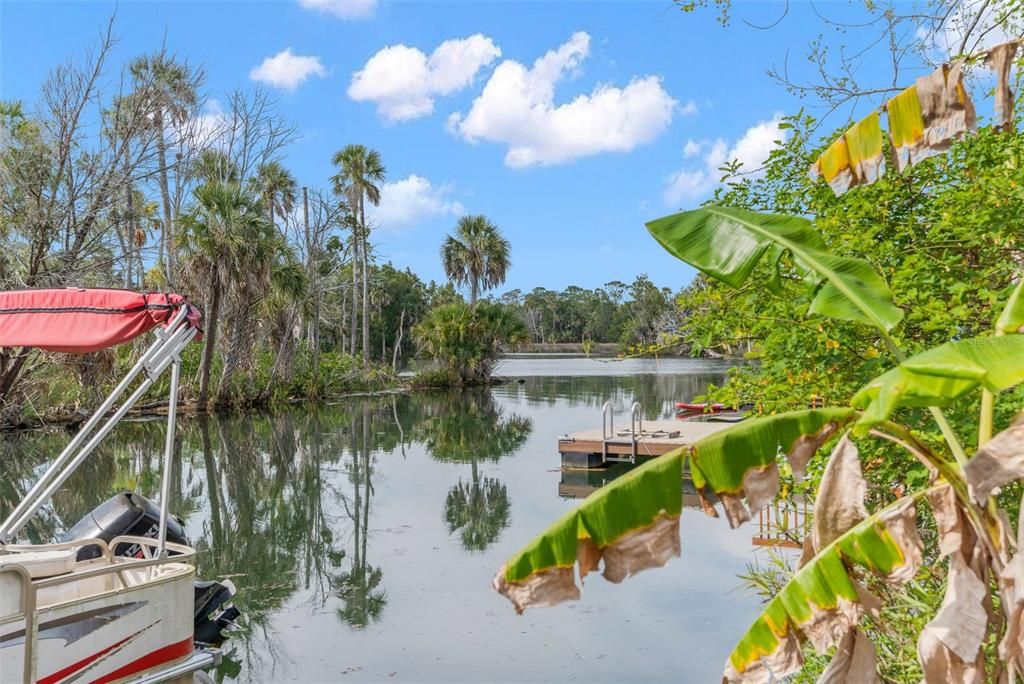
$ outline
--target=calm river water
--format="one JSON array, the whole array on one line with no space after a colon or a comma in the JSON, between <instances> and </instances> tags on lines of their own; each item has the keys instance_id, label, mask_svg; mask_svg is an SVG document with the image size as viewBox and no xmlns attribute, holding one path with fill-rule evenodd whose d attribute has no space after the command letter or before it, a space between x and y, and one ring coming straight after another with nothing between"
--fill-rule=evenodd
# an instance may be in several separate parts
<instances>
[{"instance_id":1,"label":"calm river water","mask_svg":"<svg viewBox=\"0 0 1024 684\"><path fill-rule=\"evenodd\" d=\"M556 445L557 435L600 425L602 403L610 399L625 416L634 398L642 403L647 418L670 418L674 401L687 401L723 376L725 365L681 359L617 362L570 358L516 358L503 361L498 374L521 380L483 392L429 393L350 399L334 404L251 417L183 420L173 508L184 520L205 577L230 577L240 589L236 602L244 614L242 631L229 642L218 680L253 682L473 681L717 682L728 651L756 615L759 600L743 591L738 577L756 557L750 527L731 532L726 523L689 509L683 515L683 556L667 565L613 586L594 574L579 602L515 614L510 603L490 589L491 578L504 559L573 504L559 493L581 493L581 481L563 482ZM132 488L156 499L163 432L161 421L124 423L58 495L32 531L36 540L53 537L114 492ZM6 511L69 437L62 434L27 434L0 441L0 515ZM601 485L599 476L582 480L582 490Z\"/></svg>"}]
</instances>

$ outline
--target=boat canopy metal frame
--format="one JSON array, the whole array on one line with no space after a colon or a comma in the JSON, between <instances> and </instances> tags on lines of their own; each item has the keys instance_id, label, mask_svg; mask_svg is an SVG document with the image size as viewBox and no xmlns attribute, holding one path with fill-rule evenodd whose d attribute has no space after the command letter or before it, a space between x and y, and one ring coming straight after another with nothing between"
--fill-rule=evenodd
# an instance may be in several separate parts
<instances>
[{"instance_id":1,"label":"boat canopy metal frame","mask_svg":"<svg viewBox=\"0 0 1024 684\"><path fill-rule=\"evenodd\" d=\"M0 546L11 543L32 517L51 498L129 411L160 378L167 369L171 369L166 442L163 458L160 503L160 517L157 550L157 558L166 557L168 550L166 541L172 467L176 441L177 406L181 369L181 352L201 332L197 326L198 312L182 297L177 309L165 327L154 329L157 339L143 354L126 376L114 389L19 504L14 508L0 527ZM145 378L112 415L106 417L122 396L144 372Z\"/></svg>"}]
</instances>

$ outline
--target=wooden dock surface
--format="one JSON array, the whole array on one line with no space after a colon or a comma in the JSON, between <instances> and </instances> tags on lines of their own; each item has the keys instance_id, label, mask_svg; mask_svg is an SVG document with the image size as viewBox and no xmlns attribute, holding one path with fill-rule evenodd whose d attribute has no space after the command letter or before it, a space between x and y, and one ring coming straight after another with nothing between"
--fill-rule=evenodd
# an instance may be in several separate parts
<instances>
[{"instance_id":1,"label":"wooden dock surface","mask_svg":"<svg viewBox=\"0 0 1024 684\"><path fill-rule=\"evenodd\" d=\"M643 432L637 442L637 458L648 458L662 455L680 447L692 444L700 439L732 426L735 423L725 422L667 420L643 421ZM563 458L563 467L593 467L592 460L582 460L570 456L600 456L603 452L603 433L601 427L568 434L558 439L558 449ZM633 449L629 442L628 423L617 428L615 436L623 441L608 444L608 454L618 456L629 456ZM626 434L619 434L623 427L627 428Z\"/></svg>"}]
</instances>

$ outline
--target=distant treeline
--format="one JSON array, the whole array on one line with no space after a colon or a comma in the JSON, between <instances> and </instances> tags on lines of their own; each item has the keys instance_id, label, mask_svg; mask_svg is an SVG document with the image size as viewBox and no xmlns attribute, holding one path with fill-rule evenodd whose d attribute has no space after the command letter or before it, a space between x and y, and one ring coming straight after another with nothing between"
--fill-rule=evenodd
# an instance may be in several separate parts
<instances>
[{"instance_id":1,"label":"distant treeline","mask_svg":"<svg viewBox=\"0 0 1024 684\"><path fill-rule=\"evenodd\" d=\"M630 284L619 281L610 281L601 287L593 289L571 286L559 292L540 287L525 293L518 289L507 292L493 300L516 310L526 325L533 343L555 343L591 341L597 343L615 343L623 346L655 344L663 333L674 333L679 327L679 314L672 289L656 287L646 275L640 275Z\"/></svg>"}]
</instances>

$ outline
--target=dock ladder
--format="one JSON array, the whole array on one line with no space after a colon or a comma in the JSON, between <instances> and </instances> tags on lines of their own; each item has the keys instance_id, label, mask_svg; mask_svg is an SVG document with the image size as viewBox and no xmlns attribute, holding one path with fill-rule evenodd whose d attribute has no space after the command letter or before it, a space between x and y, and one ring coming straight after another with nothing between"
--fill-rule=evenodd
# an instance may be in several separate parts
<instances>
[{"instance_id":1,"label":"dock ladder","mask_svg":"<svg viewBox=\"0 0 1024 684\"><path fill-rule=\"evenodd\" d=\"M628 436L617 436L614 429L614 413L612 404L609 400L602 406L602 463L628 462L633 464L637 463L638 445L643 429L642 408L640 402L634 402L631 407L631 427ZM609 454L609 445L630 445L630 456L626 457Z\"/></svg>"}]
</instances>

